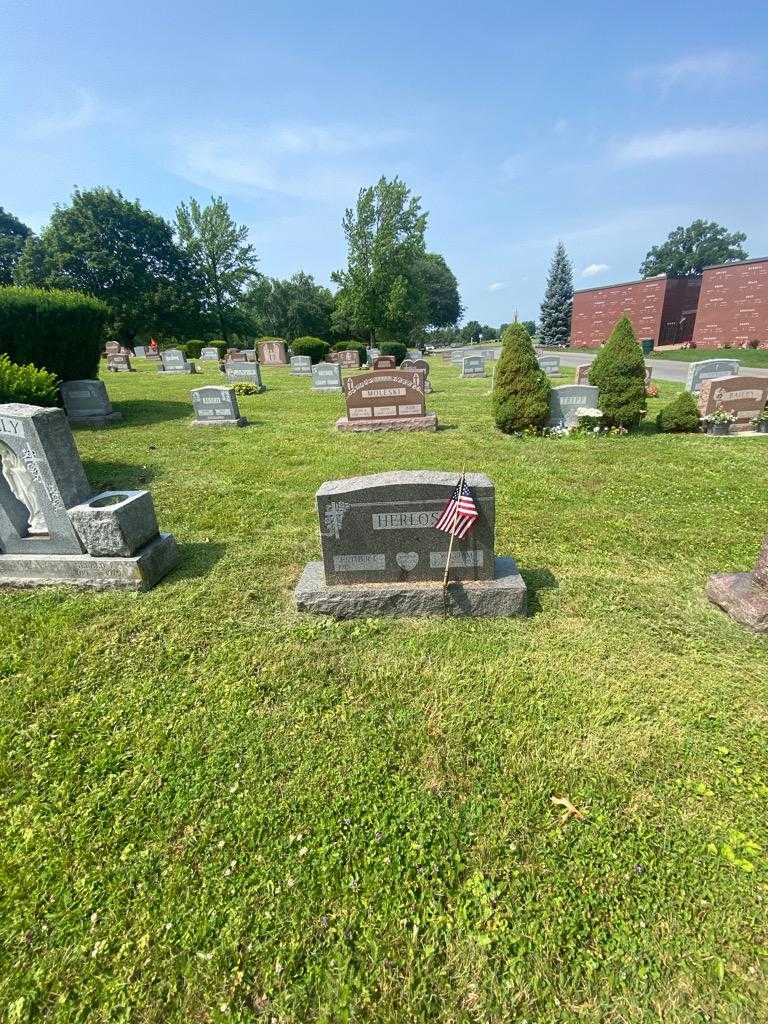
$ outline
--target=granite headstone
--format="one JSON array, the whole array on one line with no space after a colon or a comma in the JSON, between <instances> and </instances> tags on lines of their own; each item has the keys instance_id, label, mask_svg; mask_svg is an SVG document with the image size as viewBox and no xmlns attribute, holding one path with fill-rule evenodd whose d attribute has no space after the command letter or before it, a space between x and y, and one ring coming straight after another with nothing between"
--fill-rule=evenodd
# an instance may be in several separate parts
<instances>
[{"instance_id":1,"label":"granite headstone","mask_svg":"<svg viewBox=\"0 0 768 1024\"><path fill-rule=\"evenodd\" d=\"M104 382L99 380L81 380L62 382L60 389L65 411L69 422L74 425L87 425L99 427L122 420L122 414L113 410Z\"/></svg>"},{"instance_id":2,"label":"granite headstone","mask_svg":"<svg viewBox=\"0 0 768 1024\"><path fill-rule=\"evenodd\" d=\"M232 387L206 386L193 390L191 394L195 415L194 426L229 426L242 427L247 424L247 419L241 416L235 392Z\"/></svg>"},{"instance_id":3,"label":"granite headstone","mask_svg":"<svg viewBox=\"0 0 768 1024\"><path fill-rule=\"evenodd\" d=\"M686 389L696 395L700 392L702 383L707 380L737 375L740 371L740 362L735 359L710 359L690 363L686 383Z\"/></svg>"},{"instance_id":4,"label":"granite headstone","mask_svg":"<svg viewBox=\"0 0 768 1024\"><path fill-rule=\"evenodd\" d=\"M550 393L550 401L549 416L547 425L551 427L564 427L568 428L578 425L578 410L582 408L595 409L598 404L598 388L590 385L574 384L553 388Z\"/></svg>"},{"instance_id":5,"label":"granite headstone","mask_svg":"<svg viewBox=\"0 0 768 1024\"><path fill-rule=\"evenodd\" d=\"M736 420L731 429L738 432L754 429L753 421L768 404L768 377L751 376L743 374L702 380L698 402L700 414L704 419L717 410L728 411L735 415Z\"/></svg>"},{"instance_id":6,"label":"granite headstone","mask_svg":"<svg viewBox=\"0 0 768 1024\"><path fill-rule=\"evenodd\" d=\"M312 388L314 391L329 392L338 392L342 390L342 377L340 364L330 363L323 362L312 365Z\"/></svg>"}]
</instances>

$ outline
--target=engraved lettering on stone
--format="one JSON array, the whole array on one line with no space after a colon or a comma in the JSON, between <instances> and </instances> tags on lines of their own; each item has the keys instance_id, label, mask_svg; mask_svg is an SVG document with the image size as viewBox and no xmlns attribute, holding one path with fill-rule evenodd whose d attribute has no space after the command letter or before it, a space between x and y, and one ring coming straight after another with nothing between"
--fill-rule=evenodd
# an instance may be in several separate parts
<instances>
[{"instance_id":1,"label":"engraved lettering on stone","mask_svg":"<svg viewBox=\"0 0 768 1024\"><path fill-rule=\"evenodd\" d=\"M440 510L431 511L376 513L372 515L372 525L374 530L399 529L421 529L434 527L440 515Z\"/></svg>"},{"instance_id":2,"label":"engraved lettering on stone","mask_svg":"<svg viewBox=\"0 0 768 1024\"><path fill-rule=\"evenodd\" d=\"M384 554L354 554L350 555L338 555L333 558L334 571L358 571L381 570L385 570L386 560Z\"/></svg>"}]
</instances>

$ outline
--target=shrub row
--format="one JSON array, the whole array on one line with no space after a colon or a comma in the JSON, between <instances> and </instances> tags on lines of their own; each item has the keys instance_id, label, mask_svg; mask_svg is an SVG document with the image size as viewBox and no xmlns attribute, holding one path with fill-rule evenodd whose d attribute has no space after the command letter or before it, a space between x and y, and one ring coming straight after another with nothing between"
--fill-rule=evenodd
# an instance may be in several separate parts
<instances>
[{"instance_id":1,"label":"shrub row","mask_svg":"<svg viewBox=\"0 0 768 1024\"><path fill-rule=\"evenodd\" d=\"M43 369L39 369L31 364L21 366L12 362L7 355L0 356L0 403L21 403L42 406L55 406L58 401L58 380L55 375Z\"/></svg>"}]
</instances>

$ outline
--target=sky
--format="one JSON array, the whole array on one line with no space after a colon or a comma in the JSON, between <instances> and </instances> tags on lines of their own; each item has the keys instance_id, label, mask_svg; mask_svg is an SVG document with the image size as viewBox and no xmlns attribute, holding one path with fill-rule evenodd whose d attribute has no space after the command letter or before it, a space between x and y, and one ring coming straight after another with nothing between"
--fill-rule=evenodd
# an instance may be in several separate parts
<instances>
[{"instance_id":1,"label":"sky","mask_svg":"<svg viewBox=\"0 0 768 1024\"><path fill-rule=\"evenodd\" d=\"M429 210L427 248L443 255L458 278L467 318L495 325L513 318L536 319L554 246L561 238L573 263L576 289L635 279L644 254L677 226L702 216L746 232L749 256L768 256L768 5L762 0L624 3L408 2L272 3L199 0L0 1L0 205L40 231L56 204L66 204L74 187L110 186L170 220L180 200L223 195L239 223L247 225L264 274L285 278L301 268L326 285L347 254L340 220L362 187L398 174Z\"/></svg>"}]
</instances>

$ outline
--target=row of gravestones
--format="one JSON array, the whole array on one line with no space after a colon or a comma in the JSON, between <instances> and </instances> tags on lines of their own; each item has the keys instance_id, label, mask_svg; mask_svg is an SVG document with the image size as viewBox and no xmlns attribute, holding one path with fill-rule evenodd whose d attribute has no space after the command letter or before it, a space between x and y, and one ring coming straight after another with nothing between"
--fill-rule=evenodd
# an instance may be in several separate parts
<instances>
[{"instance_id":1,"label":"row of gravestones","mask_svg":"<svg viewBox=\"0 0 768 1024\"><path fill-rule=\"evenodd\" d=\"M451 357L451 362L461 367L461 377L466 378L484 378L486 374L486 361L490 358L494 358L493 354L489 357L486 351L478 351L471 354L463 354L459 357ZM537 360L540 369L549 376L558 376L560 372L560 358L556 356L544 355L538 355Z\"/></svg>"}]
</instances>

